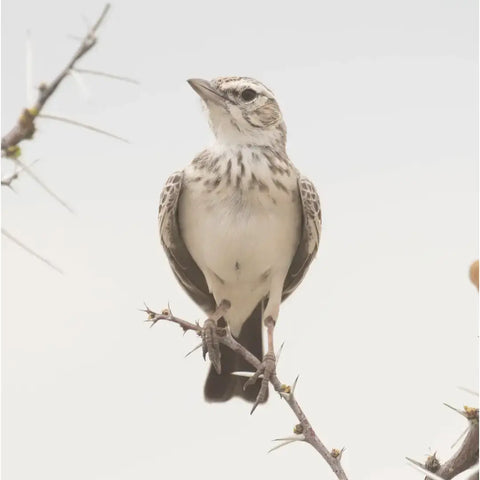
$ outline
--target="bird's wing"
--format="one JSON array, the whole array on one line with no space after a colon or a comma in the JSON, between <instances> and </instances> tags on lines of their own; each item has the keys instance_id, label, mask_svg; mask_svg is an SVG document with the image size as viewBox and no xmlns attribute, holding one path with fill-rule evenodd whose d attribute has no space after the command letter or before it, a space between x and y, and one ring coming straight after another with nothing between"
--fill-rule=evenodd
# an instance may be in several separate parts
<instances>
[{"instance_id":1,"label":"bird's wing","mask_svg":"<svg viewBox=\"0 0 480 480\"><path fill-rule=\"evenodd\" d=\"M182 238L178 222L178 204L182 191L184 172L176 172L168 178L161 195L158 217L161 242L168 257L170 265L180 284L190 296L205 312L210 313L214 311L216 306L214 298L209 291L205 278L200 269L191 256Z\"/></svg>"},{"instance_id":2,"label":"bird's wing","mask_svg":"<svg viewBox=\"0 0 480 480\"><path fill-rule=\"evenodd\" d=\"M282 301L286 298L295 290L302 280L318 249L321 229L321 213L320 200L317 192L312 182L305 177L299 177L298 184L300 199L302 207L302 230L299 244L291 264L284 283Z\"/></svg>"}]
</instances>

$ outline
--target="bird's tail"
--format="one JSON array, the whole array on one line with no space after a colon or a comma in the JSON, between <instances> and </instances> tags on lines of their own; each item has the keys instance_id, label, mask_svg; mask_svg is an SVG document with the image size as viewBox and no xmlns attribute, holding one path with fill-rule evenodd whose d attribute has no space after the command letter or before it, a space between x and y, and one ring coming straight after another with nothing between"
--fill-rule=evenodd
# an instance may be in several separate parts
<instances>
[{"instance_id":1,"label":"bird's tail","mask_svg":"<svg viewBox=\"0 0 480 480\"><path fill-rule=\"evenodd\" d=\"M217 374L214 368L211 365L204 389L205 399L209 402L225 402L235 396L240 397L250 402L254 402L258 394L262 380L259 380L253 385L249 387L244 391L243 386L247 379L246 377L232 374L234 372L254 372L255 368L245 361L242 357L220 343L221 361L221 374ZM237 341L253 354L261 361L263 357L262 332L262 303L261 301L243 325Z\"/></svg>"}]
</instances>

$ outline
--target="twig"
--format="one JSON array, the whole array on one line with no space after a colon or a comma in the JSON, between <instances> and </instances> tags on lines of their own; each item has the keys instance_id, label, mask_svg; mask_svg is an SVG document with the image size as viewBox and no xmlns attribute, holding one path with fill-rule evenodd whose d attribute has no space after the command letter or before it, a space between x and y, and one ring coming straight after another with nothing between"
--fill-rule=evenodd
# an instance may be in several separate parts
<instances>
[{"instance_id":1,"label":"twig","mask_svg":"<svg viewBox=\"0 0 480 480\"><path fill-rule=\"evenodd\" d=\"M334 449L330 452L316 434L312 426L297 401L294 395L294 391L295 387L290 387L280 382L276 374L271 377L270 382L274 388L287 403L294 413L300 423L295 428L295 432L299 437L290 437L284 440L287 444L297 441L303 441L310 444L322 457L328 464L336 476L338 480L349 480L341 464L341 458L343 450ZM147 307L145 310L152 325L161 320L165 320L179 325L185 331L192 330L199 334L201 330L200 324L194 324L174 316L168 308L159 314L154 312ZM227 330L225 335L219 337L219 341L226 346L243 357L247 362L257 369L261 362L249 351L235 340Z\"/></svg>"},{"instance_id":2,"label":"twig","mask_svg":"<svg viewBox=\"0 0 480 480\"><path fill-rule=\"evenodd\" d=\"M43 84L39 89L38 97L34 106L28 109L24 109L16 124L7 134L3 136L1 144L2 154L9 156L14 152L19 142L26 139L31 139L35 131L35 120L48 100L56 90L60 84L73 68L78 61L96 44L97 39L95 35L97 30L103 21L110 8L110 4L106 4L100 16L94 25L87 33L71 59L66 66L49 85Z\"/></svg>"},{"instance_id":3,"label":"twig","mask_svg":"<svg viewBox=\"0 0 480 480\"><path fill-rule=\"evenodd\" d=\"M28 247L15 237L3 228L2 227L1 232L6 238L12 241L24 250L41 261L43 262L56 271L61 274L64 272L48 260L40 255L30 248Z\"/></svg>"}]
</instances>

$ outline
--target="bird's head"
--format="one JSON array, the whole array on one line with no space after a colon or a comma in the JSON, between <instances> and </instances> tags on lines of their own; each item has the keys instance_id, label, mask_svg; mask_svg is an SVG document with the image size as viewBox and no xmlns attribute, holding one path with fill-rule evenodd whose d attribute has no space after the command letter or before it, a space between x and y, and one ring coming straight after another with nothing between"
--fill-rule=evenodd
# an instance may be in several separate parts
<instances>
[{"instance_id":1,"label":"bird's head","mask_svg":"<svg viewBox=\"0 0 480 480\"><path fill-rule=\"evenodd\" d=\"M240 145L260 145L284 147L286 138L286 129L280 109L272 92L261 83L251 78L243 77L222 77L208 81L200 79L190 79L187 83L197 92L204 102L208 110L211 129L214 133L218 142L225 144Z\"/></svg>"}]
</instances>

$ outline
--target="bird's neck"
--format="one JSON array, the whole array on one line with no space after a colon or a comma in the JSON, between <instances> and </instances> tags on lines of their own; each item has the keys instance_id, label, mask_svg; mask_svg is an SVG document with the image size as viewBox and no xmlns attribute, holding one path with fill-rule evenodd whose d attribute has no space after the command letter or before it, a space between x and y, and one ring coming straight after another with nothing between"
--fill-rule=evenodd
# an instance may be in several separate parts
<instances>
[{"instance_id":1,"label":"bird's neck","mask_svg":"<svg viewBox=\"0 0 480 480\"><path fill-rule=\"evenodd\" d=\"M281 154L286 152L286 129L283 122L277 125L267 128L251 128L244 130L236 124L229 121L223 121L216 124L212 129L215 136L215 147L222 148L226 150L230 149L239 151L246 148L257 149L267 148Z\"/></svg>"}]
</instances>

